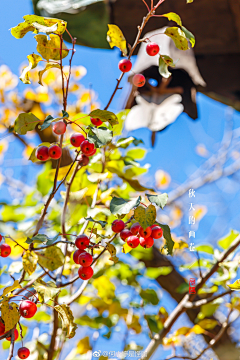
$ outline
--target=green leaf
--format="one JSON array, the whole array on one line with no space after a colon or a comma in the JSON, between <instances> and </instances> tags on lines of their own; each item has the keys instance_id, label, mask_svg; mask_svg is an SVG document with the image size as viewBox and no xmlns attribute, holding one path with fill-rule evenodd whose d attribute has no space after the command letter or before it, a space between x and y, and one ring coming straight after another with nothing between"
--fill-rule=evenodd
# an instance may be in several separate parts
<instances>
[{"instance_id":1,"label":"green leaf","mask_svg":"<svg viewBox=\"0 0 240 360\"><path fill-rule=\"evenodd\" d=\"M168 199L168 194L166 193L164 193L160 195L154 195L146 194L147 197L150 202L155 204L163 209L164 207L167 203Z\"/></svg>"},{"instance_id":2,"label":"green leaf","mask_svg":"<svg viewBox=\"0 0 240 360\"><path fill-rule=\"evenodd\" d=\"M152 332L157 333L158 333L160 329L161 330L158 325L158 323L156 319L156 315L144 315L144 317L146 320L149 328Z\"/></svg>"},{"instance_id":3,"label":"green leaf","mask_svg":"<svg viewBox=\"0 0 240 360\"><path fill-rule=\"evenodd\" d=\"M159 72L161 76L165 78L169 78L172 74L168 71L168 66L174 67L175 65L170 57L166 55L160 55L159 60Z\"/></svg>"},{"instance_id":4,"label":"green leaf","mask_svg":"<svg viewBox=\"0 0 240 360\"><path fill-rule=\"evenodd\" d=\"M148 289L144 290L142 288L139 294L142 298L144 300L149 303L151 303L153 305L157 305L159 303L159 299L157 293L156 294L155 290L151 289Z\"/></svg>"},{"instance_id":5,"label":"green leaf","mask_svg":"<svg viewBox=\"0 0 240 360\"><path fill-rule=\"evenodd\" d=\"M30 275L34 273L36 269L38 260L38 258L37 254L32 251L27 250L23 255L22 259L23 265L24 270Z\"/></svg>"},{"instance_id":6,"label":"green leaf","mask_svg":"<svg viewBox=\"0 0 240 360\"><path fill-rule=\"evenodd\" d=\"M208 253L210 254L214 254L214 250L213 246L209 245L200 245L196 247L196 250L202 252Z\"/></svg>"},{"instance_id":7,"label":"green leaf","mask_svg":"<svg viewBox=\"0 0 240 360\"><path fill-rule=\"evenodd\" d=\"M43 234L38 234L35 236L31 238L28 237L26 241L27 244L38 243L43 243L47 245L51 245L52 244L58 239L59 235L59 232L54 238L50 239L47 235Z\"/></svg>"},{"instance_id":8,"label":"green leaf","mask_svg":"<svg viewBox=\"0 0 240 360\"><path fill-rule=\"evenodd\" d=\"M99 148L106 145L106 144L110 143L113 137L113 132L108 129L109 128L104 127L100 127L96 128L90 127L87 137L90 142L94 143L95 147L98 148Z\"/></svg>"},{"instance_id":9,"label":"green leaf","mask_svg":"<svg viewBox=\"0 0 240 360\"><path fill-rule=\"evenodd\" d=\"M227 286L232 290L240 290L240 280L239 279L237 280L232 284L228 284Z\"/></svg>"},{"instance_id":10,"label":"green leaf","mask_svg":"<svg viewBox=\"0 0 240 360\"><path fill-rule=\"evenodd\" d=\"M140 195L139 197L129 201L127 201L122 198L113 197L110 203L110 210L113 215L117 215L128 214L131 210L139 205L141 200L141 199Z\"/></svg>"},{"instance_id":11,"label":"green leaf","mask_svg":"<svg viewBox=\"0 0 240 360\"><path fill-rule=\"evenodd\" d=\"M100 224L102 228L106 228L105 227L107 223L106 221L95 220L91 217L87 217L89 218L85 218L85 220L96 223Z\"/></svg>"},{"instance_id":12,"label":"green leaf","mask_svg":"<svg viewBox=\"0 0 240 360\"><path fill-rule=\"evenodd\" d=\"M105 110L104 110L97 109L90 112L89 116L93 118L98 118L102 121L105 122L109 122L112 126L118 124L118 119L116 115L112 112Z\"/></svg>"},{"instance_id":13,"label":"green leaf","mask_svg":"<svg viewBox=\"0 0 240 360\"><path fill-rule=\"evenodd\" d=\"M181 27L187 38L187 40L188 38L193 48L195 45L195 36L188 30L183 26Z\"/></svg>"},{"instance_id":14,"label":"green leaf","mask_svg":"<svg viewBox=\"0 0 240 360\"><path fill-rule=\"evenodd\" d=\"M229 248L231 244L236 238L239 234L240 233L234 230L231 230L231 231L227 236L223 238L218 241L218 245L225 250Z\"/></svg>"},{"instance_id":15,"label":"green leaf","mask_svg":"<svg viewBox=\"0 0 240 360\"><path fill-rule=\"evenodd\" d=\"M19 115L15 121L14 126L14 131L19 134L21 135L25 135L28 131L30 131L34 130L36 126L40 121L35 115L30 112L28 113L23 113L19 114Z\"/></svg>"},{"instance_id":16,"label":"green leaf","mask_svg":"<svg viewBox=\"0 0 240 360\"><path fill-rule=\"evenodd\" d=\"M64 110L62 110L63 118L69 118L69 116L68 112L67 112Z\"/></svg>"},{"instance_id":17,"label":"green leaf","mask_svg":"<svg viewBox=\"0 0 240 360\"><path fill-rule=\"evenodd\" d=\"M174 242L171 236L171 232L169 227L168 225L164 225L157 222L158 225L162 228L163 232L163 237L165 238L166 242L165 246L163 247L166 248L168 251L168 255L172 255L173 248L174 246Z\"/></svg>"},{"instance_id":18,"label":"green leaf","mask_svg":"<svg viewBox=\"0 0 240 360\"><path fill-rule=\"evenodd\" d=\"M37 291L39 300L42 303L47 302L51 299L52 300L60 293L61 289L57 288L56 284L53 281L45 282L41 279L37 279L34 283L33 286L36 291Z\"/></svg>"},{"instance_id":19,"label":"green leaf","mask_svg":"<svg viewBox=\"0 0 240 360\"><path fill-rule=\"evenodd\" d=\"M185 33L180 28L176 27L170 27L165 30L165 34L170 37L171 37L174 42L176 47L181 50L188 50L188 42Z\"/></svg>"},{"instance_id":20,"label":"green leaf","mask_svg":"<svg viewBox=\"0 0 240 360\"><path fill-rule=\"evenodd\" d=\"M138 146L141 142L143 145L143 141L141 139L137 139L131 136L131 137L126 138L122 138L117 141L116 146L122 148L126 148L133 143L136 146Z\"/></svg>"},{"instance_id":21,"label":"green leaf","mask_svg":"<svg viewBox=\"0 0 240 360\"><path fill-rule=\"evenodd\" d=\"M173 12L169 12L171 13L167 13L160 16L165 17L167 17L169 21L173 21L177 23L180 26L182 26L182 22L180 16L177 14Z\"/></svg>"},{"instance_id":22,"label":"green leaf","mask_svg":"<svg viewBox=\"0 0 240 360\"><path fill-rule=\"evenodd\" d=\"M172 272L172 267L170 266L164 266L157 268L151 267L147 268L144 274L144 276L149 277L147 278L155 279L161 275L167 275Z\"/></svg>"},{"instance_id":23,"label":"green leaf","mask_svg":"<svg viewBox=\"0 0 240 360\"><path fill-rule=\"evenodd\" d=\"M46 268L51 271L53 271L57 269L63 265L65 260L65 259L64 255L59 247L55 246L52 246L47 248L42 251L38 251L38 263L45 268Z\"/></svg>"},{"instance_id":24,"label":"green leaf","mask_svg":"<svg viewBox=\"0 0 240 360\"><path fill-rule=\"evenodd\" d=\"M127 156L134 159L134 160L137 159L143 159L146 153L146 150L141 148L136 148L131 149L126 152L126 156Z\"/></svg>"},{"instance_id":25,"label":"green leaf","mask_svg":"<svg viewBox=\"0 0 240 360\"><path fill-rule=\"evenodd\" d=\"M64 304L60 305L58 305L54 307L57 312L58 312L59 316L62 321L62 330L67 332L65 333L67 333L66 337L71 339L72 338L74 337L76 332L77 326L75 322L74 323L74 318L71 310L69 306Z\"/></svg>"},{"instance_id":26,"label":"green leaf","mask_svg":"<svg viewBox=\"0 0 240 360\"><path fill-rule=\"evenodd\" d=\"M218 321L213 319L205 319L198 322L198 324L199 326L206 330L211 330L215 328L218 324Z\"/></svg>"},{"instance_id":27,"label":"green leaf","mask_svg":"<svg viewBox=\"0 0 240 360\"><path fill-rule=\"evenodd\" d=\"M141 225L143 229L145 229L150 226L153 225L156 219L156 209L154 205L150 205L146 208L141 207L143 206L139 206L135 209L134 213L134 217L137 222Z\"/></svg>"},{"instance_id":28,"label":"green leaf","mask_svg":"<svg viewBox=\"0 0 240 360\"><path fill-rule=\"evenodd\" d=\"M29 65L23 69L21 76L18 78L25 84L29 84L31 83L29 77L29 71L32 69L37 68L35 67L39 64L37 63L42 60L41 56L38 55L33 53L33 54L27 56L29 63Z\"/></svg>"},{"instance_id":29,"label":"green leaf","mask_svg":"<svg viewBox=\"0 0 240 360\"><path fill-rule=\"evenodd\" d=\"M41 131L47 128L52 124L50 123L63 119L61 118L54 118L50 115L49 115L45 118L44 122L41 126Z\"/></svg>"},{"instance_id":30,"label":"green leaf","mask_svg":"<svg viewBox=\"0 0 240 360\"><path fill-rule=\"evenodd\" d=\"M183 283L181 284L177 287L176 292L182 294L187 293L189 290L189 284L187 283Z\"/></svg>"}]
</instances>

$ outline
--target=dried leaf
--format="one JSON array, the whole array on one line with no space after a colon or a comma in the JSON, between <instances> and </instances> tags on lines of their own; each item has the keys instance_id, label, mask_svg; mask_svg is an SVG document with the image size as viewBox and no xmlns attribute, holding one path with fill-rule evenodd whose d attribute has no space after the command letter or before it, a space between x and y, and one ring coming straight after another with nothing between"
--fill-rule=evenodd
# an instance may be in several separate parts
<instances>
[{"instance_id":1,"label":"dried leaf","mask_svg":"<svg viewBox=\"0 0 240 360\"><path fill-rule=\"evenodd\" d=\"M37 41L37 50L41 55L43 58L49 61L50 59L55 60L60 60L61 56L60 55L60 39L58 35L51 34L49 35L50 39L49 41L47 35L36 35L35 38ZM63 42L62 51L62 58L64 58L68 55L69 51L64 49L67 49L66 45Z\"/></svg>"},{"instance_id":2,"label":"dried leaf","mask_svg":"<svg viewBox=\"0 0 240 360\"><path fill-rule=\"evenodd\" d=\"M69 306L64 304L60 305L58 305L54 307L57 312L59 313L59 317L61 318L62 322L62 328L64 332L65 330L67 334L67 338L73 338L75 335L75 331L76 333L77 326L74 322L74 318L71 310Z\"/></svg>"},{"instance_id":3,"label":"dried leaf","mask_svg":"<svg viewBox=\"0 0 240 360\"><path fill-rule=\"evenodd\" d=\"M59 247L55 246L51 246L42 251L39 251L38 254L38 263L45 268L46 268L51 271L53 271L57 269L63 265L65 260L65 259L64 255Z\"/></svg>"},{"instance_id":4,"label":"dried leaf","mask_svg":"<svg viewBox=\"0 0 240 360\"><path fill-rule=\"evenodd\" d=\"M32 69L37 68L35 67L39 64L37 63L42 60L41 56L38 55L33 53L33 54L27 56L29 63L29 65L23 69L21 76L18 78L25 84L30 84L31 82L29 78L29 71Z\"/></svg>"},{"instance_id":5,"label":"dried leaf","mask_svg":"<svg viewBox=\"0 0 240 360\"><path fill-rule=\"evenodd\" d=\"M19 312L18 311L18 307L16 303L10 303L10 305L8 301L4 301L2 304L1 309L1 316L5 324L5 332L9 331L9 330L13 329L18 322L20 318Z\"/></svg>"}]
</instances>

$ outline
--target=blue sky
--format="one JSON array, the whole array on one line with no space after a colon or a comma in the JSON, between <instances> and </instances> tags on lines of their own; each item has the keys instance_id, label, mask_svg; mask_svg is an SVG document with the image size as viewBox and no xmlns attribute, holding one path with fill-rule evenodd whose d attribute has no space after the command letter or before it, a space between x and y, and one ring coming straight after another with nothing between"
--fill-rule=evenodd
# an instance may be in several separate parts
<instances>
[{"instance_id":1,"label":"blue sky","mask_svg":"<svg viewBox=\"0 0 240 360\"><path fill-rule=\"evenodd\" d=\"M218 145L222 138L225 124L227 107L198 93L197 99L199 115L198 121L192 121L186 114L182 114L175 123L162 132L158 134L155 148L151 149L150 140L151 132L147 129L139 129L128 134L144 140L148 153L143 163L151 163L150 174L148 185L152 186L156 170L163 169L171 175L174 185L182 183L206 160L196 154L195 148L198 143L204 144L210 153L214 153L217 149ZM240 231L240 216L239 209L240 191L239 182L232 179L223 179L213 184L210 184L198 190L194 202L208 207L208 214L201 220L195 243L211 242L215 245L218 238L229 232L230 227ZM11 36L9 29L22 21L22 16L32 13L32 4L30 0L8 0L1 3L2 16L0 26L1 30L0 43L0 64L7 64L15 74L19 74L19 65L26 61L26 56L35 51L36 43L31 33L27 34L23 39L17 40ZM116 84L116 78L120 75L117 65L120 58L119 50L105 50L91 49L77 46L77 51L73 61L73 65L84 65L88 71L82 82L87 88L91 83L93 88L98 94L102 107L106 104ZM128 92L126 76L123 81L123 90L119 91L111 106L111 111L120 111ZM8 154L8 159L19 158L22 152L22 145L15 141L10 144L12 148ZM32 183L37 169L31 165L28 168L27 182ZM240 114L234 111L233 117L235 129L239 125ZM7 200L8 196L3 186L0 190L0 198ZM186 195L183 200L187 211L190 201ZM20 168L15 168L14 177L20 176ZM181 229L176 232L181 236ZM7 166L3 166L5 172Z\"/></svg>"}]
</instances>

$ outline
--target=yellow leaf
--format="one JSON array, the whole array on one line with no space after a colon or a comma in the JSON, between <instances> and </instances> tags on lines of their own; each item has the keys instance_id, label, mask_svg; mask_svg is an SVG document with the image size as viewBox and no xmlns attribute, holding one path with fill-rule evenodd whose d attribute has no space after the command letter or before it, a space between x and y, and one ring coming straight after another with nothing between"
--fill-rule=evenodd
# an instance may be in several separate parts
<instances>
[{"instance_id":1,"label":"yellow leaf","mask_svg":"<svg viewBox=\"0 0 240 360\"><path fill-rule=\"evenodd\" d=\"M67 22L59 19L49 18L45 18L40 16L34 15L25 15L23 18L25 21L19 24L15 27L11 28L11 33L14 37L18 39L22 38L30 31L37 33L40 31L42 32L49 33L54 31L58 34L61 34L65 32L67 24Z\"/></svg>"},{"instance_id":2,"label":"yellow leaf","mask_svg":"<svg viewBox=\"0 0 240 360\"><path fill-rule=\"evenodd\" d=\"M189 48L187 39L185 34L180 28L176 27L170 27L165 30L165 34L170 37L171 37L174 42L176 47L181 50L188 50Z\"/></svg>"},{"instance_id":3,"label":"yellow leaf","mask_svg":"<svg viewBox=\"0 0 240 360\"><path fill-rule=\"evenodd\" d=\"M75 331L76 333L77 326L74 322L74 318L71 310L69 306L68 305L62 304L63 305L58 305L54 307L62 321L62 328L64 332L65 330L67 334L67 338L73 338L75 335Z\"/></svg>"},{"instance_id":4,"label":"yellow leaf","mask_svg":"<svg viewBox=\"0 0 240 360\"><path fill-rule=\"evenodd\" d=\"M201 334L205 333L205 330L201 327L202 326L197 325L193 326L193 327L190 332L194 332L196 334Z\"/></svg>"},{"instance_id":5,"label":"yellow leaf","mask_svg":"<svg viewBox=\"0 0 240 360\"><path fill-rule=\"evenodd\" d=\"M37 63L42 60L41 56L38 55L33 53L33 54L27 56L29 63L29 65L23 69L21 76L18 78L25 84L29 84L31 83L29 79L29 74L28 72L32 69L37 68L35 67L39 64Z\"/></svg>"},{"instance_id":6,"label":"yellow leaf","mask_svg":"<svg viewBox=\"0 0 240 360\"><path fill-rule=\"evenodd\" d=\"M53 271L57 269L64 264L64 262L65 258L63 253L59 247L55 246L51 246L42 251L39 251L38 254L38 263L44 267L51 271Z\"/></svg>"},{"instance_id":7,"label":"yellow leaf","mask_svg":"<svg viewBox=\"0 0 240 360\"><path fill-rule=\"evenodd\" d=\"M38 260L38 256L33 252L28 250L28 251L25 252L22 258L23 266L24 270L30 275L36 270Z\"/></svg>"},{"instance_id":8,"label":"yellow leaf","mask_svg":"<svg viewBox=\"0 0 240 360\"><path fill-rule=\"evenodd\" d=\"M237 280L232 284L227 285L230 289L235 290L240 290L240 280L239 279Z\"/></svg>"},{"instance_id":9,"label":"yellow leaf","mask_svg":"<svg viewBox=\"0 0 240 360\"><path fill-rule=\"evenodd\" d=\"M115 287L113 283L111 282L109 278L103 275L93 281L92 285L96 288L98 292L98 296L106 302L108 303L112 302L112 300L115 296Z\"/></svg>"},{"instance_id":10,"label":"yellow leaf","mask_svg":"<svg viewBox=\"0 0 240 360\"><path fill-rule=\"evenodd\" d=\"M89 350L93 349L92 348L89 341L89 337L85 337L79 341L77 345L77 354L86 354Z\"/></svg>"},{"instance_id":11,"label":"yellow leaf","mask_svg":"<svg viewBox=\"0 0 240 360\"><path fill-rule=\"evenodd\" d=\"M111 48L115 46L119 48L125 56L127 55L127 51L126 40L122 32L118 26L117 25L109 24L108 23L108 27L109 29L107 33L107 41L108 41Z\"/></svg>"},{"instance_id":12,"label":"yellow leaf","mask_svg":"<svg viewBox=\"0 0 240 360\"><path fill-rule=\"evenodd\" d=\"M155 175L156 183L157 187L160 189L164 189L168 188L169 185L171 181L171 178L169 174L162 170L158 170Z\"/></svg>"},{"instance_id":13,"label":"yellow leaf","mask_svg":"<svg viewBox=\"0 0 240 360\"><path fill-rule=\"evenodd\" d=\"M59 64L55 64L47 63L47 64L44 70L39 71L39 84L43 86L42 81L42 77L44 73L48 70L52 68L56 68L60 69L60 65Z\"/></svg>"},{"instance_id":14,"label":"yellow leaf","mask_svg":"<svg viewBox=\"0 0 240 360\"><path fill-rule=\"evenodd\" d=\"M14 285L9 286L5 288L4 288L2 296L0 298L4 297L5 296L10 292L11 292L16 289L19 288L21 288L21 285L20 285L18 280L15 280L13 284Z\"/></svg>"},{"instance_id":15,"label":"yellow leaf","mask_svg":"<svg viewBox=\"0 0 240 360\"><path fill-rule=\"evenodd\" d=\"M126 254L130 252L132 249L127 243L124 243L123 245L122 252Z\"/></svg>"},{"instance_id":16,"label":"yellow leaf","mask_svg":"<svg viewBox=\"0 0 240 360\"><path fill-rule=\"evenodd\" d=\"M5 324L5 332L6 332L14 328L14 327L18 322L20 318L19 311L18 313L18 308L17 304L12 302L12 303L9 304L8 301L4 301L2 304L1 309L1 316Z\"/></svg>"},{"instance_id":17,"label":"yellow leaf","mask_svg":"<svg viewBox=\"0 0 240 360\"><path fill-rule=\"evenodd\" d=\"M150 226L153 225L156 219L156 209L154 205L150 205L146 208L141 207L143 206L138 206L134 211L134 217L137 222L139 222L143 229L145 229Z\"/></svg>"},{"instance_id":18,"label":"yellow leaf","mask_svg":"<svg viewBox=\"0 0 240 360\"><path fill-rule=\"evenodd\" d=\"M181 327L183 328L179 328L175 333L176 336L183 335L184 335L188 334L191 330L191 328L187 327Z\"/></svg>"},{"instance_id":19,"label":"yellow leaf","mask_svg":"<svg viewBox=\"0 0 240 360\"><path fill-rule=\"evenodd\" d=\"M50 39L49 41L46 35L36 35L35 38L37 41L37 50L41 55L43 58L49 61L50 59L55 60L60 60L61 56L60 55L60 39L58 35L51 34L49 35ZM69 51L64 49L67 49L66 45L63 42L62 53L62 58L65 58L68 54Z\"/></svg>"}]
</instances>

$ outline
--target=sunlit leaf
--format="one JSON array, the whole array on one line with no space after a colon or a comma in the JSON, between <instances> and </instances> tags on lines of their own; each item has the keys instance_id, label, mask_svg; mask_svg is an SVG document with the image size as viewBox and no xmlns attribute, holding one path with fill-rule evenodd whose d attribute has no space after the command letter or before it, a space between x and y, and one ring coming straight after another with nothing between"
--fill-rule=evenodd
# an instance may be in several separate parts
<instances>
[{"instance_id":1,"label":"sunlit leaf","mask_svg":"<svg viewBox=\"0 0 240 360\"><path fill-rule=\"evenodd\" d=\"M60 305L58 305L54 307L57 312L58 312L59 316L62 321L62 330L66 332L66 337L70 339L74 337L76 332L77 326L75 322L74 323L74 318L71 310L69 306L64 304Z\"/></svg>"},{"instance_id":2,"label":"sunlit leaf","mask_svg":"<svg viewBox=\"0 0 240 360\"><path fill-rule=\"evenodd\" d=\"M1 316L5 324L5 332L7 332L12 329L13 329L15 325L16 325L20 318L19 312L18 311L18 307L16 303L9 303L8 301L4 301L2 304L1 309Z\"/></svg>"},{"instance_id":3,"label":"sunlit leaf","mask_svg":"<svg viewBox=\"0 0 240 360\"><path fill-rule=\"evenodd\" d=\"M118 124L118 119L116 115L112 112L105 110L96 109L91 112L90 112L89 116L93 118L98 118L102 121L105 122L109 122L112 126Z\"/></svg>"},{"instance_id":4,"label":"sunlit leaf","mask_svg":"<svg viewBox=\"0 0 240 360\"><path fill-rule=\"evenodd\" d=\"M29 63L29 65L23 69L21 76L18 78L25 84L29 84L31 83L29 77L29 71L32 69L36 68L36 67L41 60L42 60L41 56L38 55L33 53L33 54L27 56Z\"/></svg>"},{"instance_id":5,"label":"sunlit leaf","mask_svg":"<svg viewBox=\"0 0 240 360\"><path fill-rule=\"evenodd\" d=\"M171 270L173 270L171 266L164 266L156 268L152 267L148 267L145 272L144 275L145 276L152 279L156 279L158 277L162 275L167 275L173 271Z\"/></svg>"},{"instance_id":6,"label":"sunlit leaf","mask_svg":"<svg viewBox=\"0 0 240 360\"><path fill-rule=\"evenodd\" d=\"M51 246L42 251L38 251L38 263L45 268L46 268L51 271L53 271L57 269L64 264L64 262L65 258L63 253L59 247L55 246Z\"/></svg>"},{"instance_id":7,"label":"sunlit leaf","mask_svg":"<svg viewBox=\"0 0 240 360\"><path fill-rule=\"evenodd\" d=\"M123 244L122 252L126 254L130 252L130 251L134 249L132 248L126 243Z\"/></svg>"},{"instance_id":8,"label":"sunlit leaf","mask_svg":"<svg viewBox=\"0 0 240 360\"><path fill-rule=\"evenodd\" d=\"M37 266L38 258L37 254L32 251L28 250L24 253L24 254L22 258L23 266L24 270L30 275L35 271Z\"/></svg>"},{"instance_id":9,"label":"sunlit leaf","mask_svg":"<svg viewBox=\"0 0 240 360\"><path fill-rule=\"evenodd\" d=\"M214 250L213 246L209 245L200 245L196 247L196 250L201 252L205 252L210 254L214 254Z\"/></svg>"},{"instance_id":10,"label":"sunlit leaf","mask_svg":"<svg viewBox=\"0 0 240 360\"><path fill-rule=\"evenodd\" d=\"M117 25L109 24L108 23L108 27L109 29L107 33L107 41L108 41L111 48L112 48L115 46L119 48L125 56L127 55L127 51L126 40L122 32L118 26Z\"/></svg>"},{"instance_id":11,"label":"sunlit leaf","mask_svg":"<svg viewBox=\"0 0 240 360\"><path fill-rule=\"evenodd\" d=\"M164 207L167 203L168 199L168 194L166 193L165 193L158 195L154 195L146 194L147 197L150 202L155 204L163 209Z\"/></svg>"},{"instance_id":12,"label":"sunlit leaf","mask_svg":"<svg viewBox=\"0 0 240 360\"><path fill-rule=\"evenodd\" d=\"M218 241L218 245L225 250L229 248L231 244L236 238L239 234L240 233L234 230L231 230L231 231L227 236L223 238Z\"/></svg>"},{"instance_id":13,"label":"sunlit leaf","mask_svg":"<svg viewBox=\"0 0 240 360\"><path fill-rule=\"evenodd\" d=\"M50 39L49 41L47 35L36 35L35 38L38 44L37 45L37 50L43 58L49 61L50 59L55 60L60 60L61 58L60 39L58 35L51 34L49 35ZM62 47L62 58L64 58L68 55L69 51L68 51L66 46L63 42Z\"/></svg>"},{"instance_id":14,"label":"sunlit leaf","mask_svg":"<svg viewBox=\"0 0 240 360\"><path fill-rule=\"evenodd\" d=\"M45 282L41 279L37 279L34 283L33 286L35 290L36 290L38 294L38 298L41 303L47 302L51 299L52 300L53 299L60 293L61 289L57 288L56 284L53 281Z\"/></svg>"},{"instance_id":15,"label":"sunlit leaf","mask_svg":"<svg viewBox=\"0 0 240 360\"><path fill-rule=\"evenodd\" d=\"M90 127L90 129L87 136L88 140L90 140L90 142L94 143L95 147L98 148L99 148L111 142L113 135L112 131L105 127L101 127L103 126L96 128Z\"/></svg>"},{"instance_id":16,"label":"sunlit leaf","mask_svg":"<svg viewBox=\"0 0 240 360\"><path fill-rule=\"evenodd\" d=\"M168 18L169 21L173 21L177 23L180 26L182 26L182 22L180 16L177 14L173 12L169 12L171 13L167 13L160 16Z\"/></svg>"},{"instance_id":17,"label":"sunlit leaf","mask_svg":"<svg viewBox=\"0 0 240 360\"><path fill-rule=\"evenodd\" d=\"M146 208L145 208L141 206L137 207L134 211L134 217L137 222L141 225L143 229L145 229L150 226L154 224L156 217L156 209L154 205L150 205Z\"/></svg>"},{"instance_id":18,"label":"sunlit leaf","mask_svg":"<svg viewBox=\"0 0 240 360\"><path fill-rule=\"evenodd\" d=\"M170 37L171 37L174 42L176 47L181 50L188 50L188 42L185 33L180 28L176 27L170 27L165 30L165 34Z\"/></svg>"},{"instance_id":19,"label":"sunlit leaf","mask_svg":"<svg viewBox=\"0 0 240 360\"><path fill-rule=\"evenodd\" d=\"M48 70L52 68L56 68L60 69L60 65L59 64L47 63L45 68L46 69L39 71L38 75L39 77L39 81L38 83L43 86L42 79L44 73Z\"/></svg>"},{"instance_id":20,"label":"sunlit leaf","mask_svg":"<svg viewBox=\"0 0 240 360\"><path fill-rule=\"evenodd\" d=\"M78 342L77 347L77 354L85 354L90 350L93 348L91 347L88 335L87 337L85 337Z\"/></svg>"},{"instance_id":21,"label":"sunlit leaf","mask_svg":"<svg viewBox=\"0 0 240 360\"><path fill-rule=\"evenodd\" d=\"M115 294L115 287L114 285L109 278L103 275L94 280L92 284L97 290L98 292L98 296L106 302L109 302L109 300L114 298Z\"/></svg>"},{"instance_id":22,"label":"sunlit leaf","mask_svg":"<svg viewBox=\"0 0 240 360\"><path fill-rule=\"evenodd\" d=\"M9 293L18 288L21 288L21 284L20 286L18 279L17 281L16 279L12 285L5 288L4 288L2 296L0 296L0 298L4 297L5 296Z\"/></svg>"},{"instance_id":23,"label":"sunlit leaf","mask_svg":"<svg viewBox=\"0 0 240 360\"><path fill-rule=\"evenodd\" d=\"M181 28L182 30L185 34L187 38L187 40L188 38L193 48L195 45L195 38L193 34L183 26Z\"/></svg>"},{"instance_id":24,"label":"sunlit leaf","mask_svg":"<svg viewBox=\"0 0 240 360\"><path fill-rule=\"evenodd\" d=\"M36 126L40 121L35 115L30 112L28 113L23 113L19 114L19 115L15 121L14 126L14 131L19 134L21 135L25 135L28 131L30 131L34 130Z\"/></svg>"},{"instance_id":25,"label":"sunlit leaf","mask_svg":"<svg viewBox=\"0 0 240 360\"><path fill-rule=\"evenodd\" d=\"M232 290L240 290L240 280L239 279L237 280L232 284L228 284L227 286Z\"/></svg>"},{"instance_id":26,"label":"sunlit leaf","mask_svg":"<svg viewBox=\"0 0 240 360\"><path fill-rule=\"evenodd\" d=\"M138 206L140 203L141 199L140 195L139 197L129 201L127 201L121 198L113 197L110 203L110 210L113 215L117 215L128 214L133 208Z\"/></svg>"}]
</instances>

